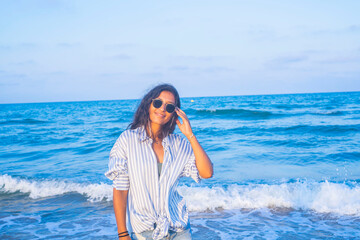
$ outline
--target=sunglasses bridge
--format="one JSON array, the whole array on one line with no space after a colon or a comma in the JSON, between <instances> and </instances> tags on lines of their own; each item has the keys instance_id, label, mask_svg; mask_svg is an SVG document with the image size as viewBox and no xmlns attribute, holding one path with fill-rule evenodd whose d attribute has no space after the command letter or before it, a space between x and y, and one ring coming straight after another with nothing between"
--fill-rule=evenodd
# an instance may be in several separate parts
<instances>
[{"instance_id":1,"label":"sunglasses bridge","mask_svg":"<svg viewBox=\"0 0 360 240\"><path fill-rule=\"evenodd\" d=\"M171 103L164 103L161 99L153 99L152 102L154 108L159 108L161 107L165 104L165 109L168 113L172 113L174 112L176 107L175 106L175 105Z\"/></svg>"}]
</instances>

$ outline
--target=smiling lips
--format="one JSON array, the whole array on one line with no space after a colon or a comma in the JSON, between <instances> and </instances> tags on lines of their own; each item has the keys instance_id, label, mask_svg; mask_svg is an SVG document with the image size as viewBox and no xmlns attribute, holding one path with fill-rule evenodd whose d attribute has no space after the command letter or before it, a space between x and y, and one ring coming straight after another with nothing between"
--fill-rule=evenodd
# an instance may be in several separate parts
<instances>
[{"instance_id":1,"label":"smiling lips","mask_svg":"<svg viewBox=\"0 0 360 240\"><path fill-rule=\"evenodd\" d=\"M155 115L161 118L165 118L167 116L164 114L162 114L155 112Z\"/></svg>"}]
</instances>

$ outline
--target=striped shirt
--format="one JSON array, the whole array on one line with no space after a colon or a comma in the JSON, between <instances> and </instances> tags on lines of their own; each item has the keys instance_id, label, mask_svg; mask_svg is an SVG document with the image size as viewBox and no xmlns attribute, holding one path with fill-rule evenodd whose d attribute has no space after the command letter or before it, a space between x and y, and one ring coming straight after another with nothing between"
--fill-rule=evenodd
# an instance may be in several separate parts
<instances>
[{"instance_id":1,"label":"striped shirt","mask_svg":"<svg viewBox=\"0 0 360 240\"><path fill-rule=\"evenodd\" d=\"M144 231L153 230L153 239L160 239L167 235L169 230L177 231L182 231L188 226L189 222L188 212L183 197L178 193L176 188L181 177L191 177L197 182L201 181L196 167L194 154L191 146L189 142L178 134L170 134L163 139L162 143L164 150L163 167L159 178L158 171L157 159L152 147L152 139L148 137L143 126L133 130L126 130L119 136L110 153L109 164L109 169L104 175L113 181L113 187L118 190L129 190L128 195L128 210L131 226L135 233L140 233Z\"/></svg>"}]
</instances>

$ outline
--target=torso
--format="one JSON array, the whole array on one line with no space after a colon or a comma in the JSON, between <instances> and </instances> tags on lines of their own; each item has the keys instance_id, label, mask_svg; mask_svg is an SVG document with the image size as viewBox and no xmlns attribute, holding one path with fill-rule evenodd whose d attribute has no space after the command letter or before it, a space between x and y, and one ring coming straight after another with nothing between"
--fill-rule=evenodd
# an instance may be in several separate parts
<instances>
[{"instance_id":1,"label":"torso","mask_svg":"<svg viewBox=\"0 0 360 240\"><path fill-rule=\"evenodd\" d=\"M166 217L169 222L171 230L177 231L186 227L189 222L188 214L185 202L178 192L177 187L180 178L185 176L192 177L190 169L194 169L188 160L193 159L193 154L190 143L187 140L176 134L169 135L157 144L151 142L144 129L140 128L136 130L128 130L123 132L111 153L110 164L112 168L110 172L114 178L118 176L119 171L125 172L125 168L129 176L128 182L129 196L128 194L129 208L129 214L132 224L134 232L142 232L154 228L154 219ZM160 172L160 166L155 161L154 156L158 162L166 161ZM138 202L138 196L143 200ZM123 183L119 180L118 186ZM171 204L167 201L171 199ZM117 165L121 166L119 170ZM166 215L170 212L170 216Z\"/></svg>"},{"instance_id":2,"label":"torso","mask_svg":"<svg viewBox=\"0 0 360 240\"><path fill-rule=\"evenodd\" d=\"M161 163L163 163L164 153L164 149L161 143L161 142L157 144L154 142L153 141L152 147L154 151L157 158L157 161Z\"/></svg>"}]
</instances>

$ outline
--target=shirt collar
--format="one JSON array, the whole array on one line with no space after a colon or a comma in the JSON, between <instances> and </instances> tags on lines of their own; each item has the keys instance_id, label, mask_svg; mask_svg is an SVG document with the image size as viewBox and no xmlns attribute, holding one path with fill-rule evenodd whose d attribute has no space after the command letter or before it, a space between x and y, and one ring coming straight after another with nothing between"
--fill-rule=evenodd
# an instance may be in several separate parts
<instances>
[{"instance_id":1,"label":"shirt collar","mask_svg":"<svg viewBox=\"0 0 360 240\"><path fill-rule=\"evenodd\" d=\"M151 141L151 138L147 136L147 134L144 126L140 126L142 127L138 127L139 141L141 142L145 142L143 141L150 139Z\"/></svg>"},{"instance_id":2,"label":"shirt collar","mask_svg":"<svg viewBox=\"0 0 360 240\"><path fill-rule=\"evenodd\" d=\"M152 143L153 140L148 136L144 126L140 126L142 127L138 127L139 141L141 142L150 141ZM163 146L167 149L169 146L169 135L167 136L162 140Z\"/></svg>"}]
</instances>

